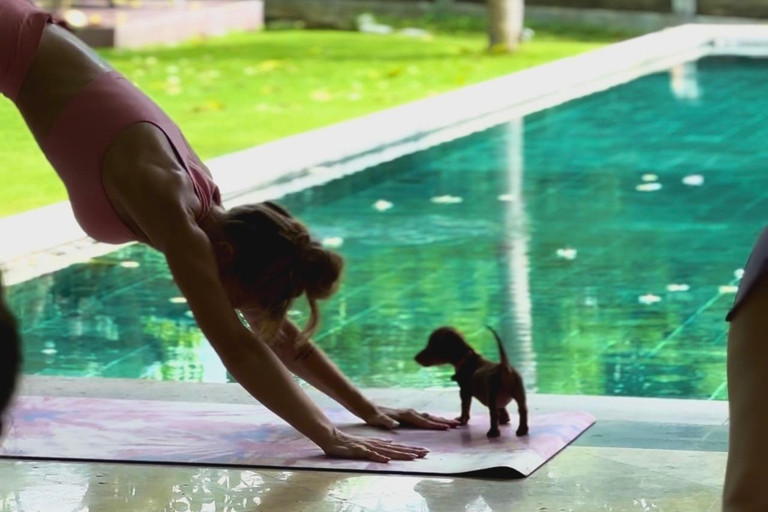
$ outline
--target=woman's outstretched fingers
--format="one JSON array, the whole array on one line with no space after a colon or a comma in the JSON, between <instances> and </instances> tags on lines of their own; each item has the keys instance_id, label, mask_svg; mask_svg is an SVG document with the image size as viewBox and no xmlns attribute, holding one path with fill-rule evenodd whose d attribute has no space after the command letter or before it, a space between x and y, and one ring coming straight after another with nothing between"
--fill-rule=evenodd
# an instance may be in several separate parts
<instances>
[{"instance_id":1,"label":"woman's outstretched fingers","mask_svg":"<svg viewBox=\"0 0 768 512\"><path fill-rule=\"evenodd\" d=\"M434 416L429 414L424 414L430 421L438 423L453 428L460 426L460 422L454 419L450 419L438 416Z\"/></svg>"},{"instance_id":2,"label":"woman's outstretched fingers","mask_svg":"<svg viewBox=\"0 0 768 512\"><path fill-rule=\"evenodd\" d=\"M386 455L382 450L378 450L372 449L366 446L363 446L358 449L359 453L362 457L360 458L366 458L370 460L375 462L388 463L392 458Z\"/></svg>"},{"instance_id":3,"label":"woman's outstretched fingers","mask_svg":"<svg viewBox=\"0 0 768 512\"><path fill-rule=\"evenodd\" d=\"M392 460L412 460L426 456L429 451L423 448L400 445L388 440L366 438L347 434L337 431L335 436L328 445L322 448L329 457L352 459L363 459L377 462L386 463Z\"/></svg>"},{"instance_id":4,"label":"woman's outstretched fingers","mask_svg":"<svg viewBox=\"0 0 768 512\"><path fill-rule=\"evenodd\" d=\"M421 413L412 409L403 409L381 408L381 410L385 412L387 416L396 420L404 425L425 429L434 430L448 430L456 427L461 424L457 421L431 415L427 413Z\"/></svg>"},{"instance_id":5,"label":"woman's outstretched fingers","mask_svg":"<svg viewBox=\"0 0 768 512\"><path fill-rule=\"evenodd\" d=\"M422 458L424 454L418 451L396 446L398 445L379 445L376 449L387 456L399 460L413 460L418 458Z\"/></svg>"},{"instance_id":6,"label":"woman's outstretched fingers","mask_svg":"<svg viewBox=\"0 0 768 512\"><path fill-rule=\"evenodd\" d=\"M394 460L414 460L419 457L415 454L409 452L401 451L395 449L381 448L381 452L387 456Z\"/></svg>"},{"instance_id":7,"label":"woman's outstretched fingers","mask_svg":"<svg viewBox=\"0 0 768 512\"><path fill-rule=\"evenodd\" d=\"M405 445L395 444L389 441L385 441L377 440L377 447L383 450L388 450L413 457L414 458L422 458L428 454L429 450L423 448L407 446Z\"/></svg>"},{"instance_id":8,"label":"woman's outstretched fingers","mask_svg":"<svg viewBox=\"0 0 768 512\"><path fill-rule=\"evenodd\" d=\"M391 451L399 453L412 459L425 457L429 453L424 450L418 450L398 448L392 448Z\"/></svg>"},{"instance_id":9,"label":"woman's outstretched fingers","mask_svg":"<svg viewBox=\"0 0 768 512\"><path fill-rule=\"evenodd\" d=\"M371 419L367 421L369 425L390 430L398 427L399 425L398 421L384 414L380 414Z\"/></svg>"},{"instance_id":10,"label":"woman's outstretched fingers","mask_svg":"<svg viewBox=\"0 0 768 512\"><path fill-rule=\"evenodd\" d=\"M425 429L436 430L448 430L452 428L451 425L441 422L425 418L421 418L419 421L418 426Z\"/></svg>"},{"instance_id":11,"label":"woman's outstretched fingers","mask_svg":"<svg viewBox=\"0 0 768 512\"><path fill-rule=\"evenodd\" d=\"M443 422L428 416L429 415L415 415L411 418L407 418L406 422L414 425L420 428L434 430L447 430L453 427L449 422Z\"/></svg>"},{"instance_id":12,"label":"woman's outstretched fingers","mask_svg":"<svg viewBox=\"0 0 768 512\"><path fill-rule=\"evenodd\" d=\"M454 428L460 425L460 422L454 420L432 415L427 413L425 413L420 416L425 422L425 428L442 429L447 429Z\"/></svg>"}]
</instances>

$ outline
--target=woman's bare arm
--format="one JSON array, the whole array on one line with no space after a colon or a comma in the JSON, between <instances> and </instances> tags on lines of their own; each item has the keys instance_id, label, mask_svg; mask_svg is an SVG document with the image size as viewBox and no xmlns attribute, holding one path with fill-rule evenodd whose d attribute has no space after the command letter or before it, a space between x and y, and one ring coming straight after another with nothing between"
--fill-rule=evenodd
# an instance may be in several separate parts
<instances>
[{"instance_id":1,"label":"woman's bare arm","mask_svg":"<svg viewBox=\"0 0 768 512\"><path fill-rule=\"evenodd\" d=\"M218 267L212 245L207 235L196 224L193 213L181 203L172 177L185 175L166 172L162 176L166 183L147 184L140 198L128 198L127 203L133 219L150 239L153 246L164 253L175 282L186 299L199 327L214 348L229 372L252 396L320 447L327 455L339 457L365 459L381 462L397 459L409 460L426 455L426 450L385 443L381 441L353 436L338 431L326 416L309 398L293 379L287 369L262 340L241 323L219 278Z\"/></svg>"},{"instance_id":2,"label":"woman's bare arm","mask_svg":"<svg viewBox=\"0 0 768 512\"><path fill-rule=\"evenodd\" d=\"M285 320L275 340L269 346L285 365L295 374L317 389L335 400L355 415L364 420L376 414L376 406L365 397L325 354L322 350L310 341L303 343L298 342L300 332L296 325L289 320ZM245 311L244 315L253 328L255 324L254 318Z\"/></svg>"},{"instance_id":3,"label":"woman's bare arm","mask_svg":"<svg viewBox=\"0 0 768 512\"><path fill-rule=\"evenodd\" d=\"M189 232L181 231L172 244L166 247L166 258L176 281L185 297L201 329L211 342L228 371L251 395L315 443L328 455L349 458L363 458L384 463L392 459L409 460L426 455L426 450L387 443L381 441L351 436L338 431L319 408L313 403L293 379L287 369L263 341L243 326L232 307L219 280L214 255L207 236L199 229L192 228Z\"/></svg>"},{"instance_id":4,"label":"woman's bare arm","mask_svg":"<svg viewBox=\"0 0 768 512\"><path fill-rule=\"evenodd\" d=\"M199 326L214 348L233 377L255 398L321 447L327 445L334 435L334 427L321 411L296 384L284 366L262 341L243 326L229 303L228 298L219 281L215 259L207 237L199 228L191 227L178 232L164 248L165 255L174 278L182 293L186 298Z\"/></svg>"},{"instance_id":5,"label":"woman's bare arm","mask_svg":"<svg viewBox=\"0 0 768 512\"><path fill-rule=\"evenodd\" d=\"M401 423L427 429L443 430L460 425L457 421L417 412L412 409L392 408L379 406L370 401L339 369L320 348L314 345L311 341L299 342L300 331L296 325L286 319L282 325L276 339L269 346L292 372L339 403L352 413L370 425L390 429ZM259 315L251 315L245 310L244 315L253 328Z\"/></svg>"}]
</instances>

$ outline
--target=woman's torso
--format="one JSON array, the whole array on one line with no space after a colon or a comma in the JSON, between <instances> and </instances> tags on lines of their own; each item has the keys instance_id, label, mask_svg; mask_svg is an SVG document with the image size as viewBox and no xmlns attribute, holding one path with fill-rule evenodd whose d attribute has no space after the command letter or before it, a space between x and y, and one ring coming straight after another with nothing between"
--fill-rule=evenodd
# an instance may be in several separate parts
<instances>
[{"instance_id":1,"label":"woman's torso","mask_svg":"<svg viewBox=\"0 0 768 512\"><path fill-rule=\"evenodd\" d=\"M73 182L73 162L77 166L78 151L70 152L76 158L65 161L66 165L54 165L67 186L78 220L87 232L89 223L104 224L107 213L116 215L128 231L116 234L110 242L117 243L124 237L155 245L129 212L141 207L142 192L154 186L167 188L170 182L178 189L173 191L179 205L199 217L203 209L199 187L187 174L190 164L202 181L212 182L208 171L186 142L178 129L157 106L152 103L79 40L62 28L49 25L44 30L37 53L20 90L16 103L38 143L55 163L54 148L68 145L85 147L92 140L72 138L81 126L86 134L89 128L97 137L101 136L97 119L78 119L78 113L71 110L74 102L87 103L89 90L95 87L102 95L96 97L103 119L110 120L109 94L119 103L126 96L134 96L138 110L123 126L113 124L115 137L100 142L106 147L100 148L87 147L104 153L99 160L99 183L94 183L78 197L77 184ZM157 168L159 164L171 172L184 174L188 179L176 180L158 179ZM112 209L99 215L98 201L89 199L97 195L96 185L105 195L109 205L102 205L101 210ZM83 168L85 178L95 170ZM83 167L93 166L94 159L90 159ZM111 232L119 229L113 221ZM65 123L78 126L60 126Z\"/></svg>"}]
</instances>

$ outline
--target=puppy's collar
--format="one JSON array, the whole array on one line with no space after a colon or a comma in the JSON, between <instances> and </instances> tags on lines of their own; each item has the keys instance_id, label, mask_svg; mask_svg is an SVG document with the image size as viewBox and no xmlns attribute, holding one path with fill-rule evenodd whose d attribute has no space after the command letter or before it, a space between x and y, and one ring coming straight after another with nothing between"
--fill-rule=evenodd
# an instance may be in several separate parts
<instances>
[{"instance_id":1,"label":"puppy's collar","mask_svg":"<svg viewBox=\"0 0 768 512\"><path fill-rule=\"evenodd\" d=\"M474 350L469 350L455 365L454 364L456 373L458 373L467 360L469 358L475 354Z\"/></svg>"}]
</instances>

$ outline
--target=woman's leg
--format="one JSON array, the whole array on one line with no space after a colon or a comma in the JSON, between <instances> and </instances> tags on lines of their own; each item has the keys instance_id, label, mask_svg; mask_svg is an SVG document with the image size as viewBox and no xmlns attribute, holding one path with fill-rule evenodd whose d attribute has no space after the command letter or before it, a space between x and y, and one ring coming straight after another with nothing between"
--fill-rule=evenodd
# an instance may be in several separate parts
<instances>
[{"instance_id":1,"label":"woman's leg","mask_svg":"<svg viewBox=\"0 0 768 512\"><path fill-rule=\"evenodd\" d=\"M728 338L727 368L730 418L729 449L723 497L723 512L768 512L768 275L764 274L756 282L731 321Z\"/></svg>"}]
</instances>

